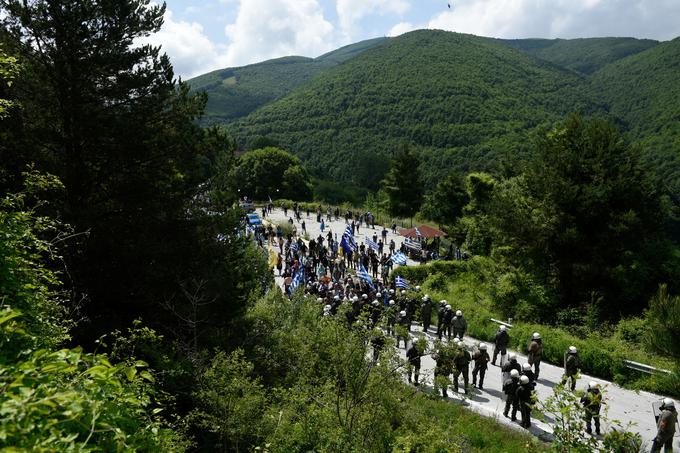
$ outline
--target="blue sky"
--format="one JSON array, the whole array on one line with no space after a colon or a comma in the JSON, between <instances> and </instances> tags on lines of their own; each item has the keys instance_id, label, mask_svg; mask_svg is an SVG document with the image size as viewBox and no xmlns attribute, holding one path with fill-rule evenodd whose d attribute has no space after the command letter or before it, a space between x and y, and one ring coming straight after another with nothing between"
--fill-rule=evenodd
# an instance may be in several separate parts
<instances>
[{"instance_id":1,"label":"blue sky","mask_svg":"<svg viewBox=\"0 0 680 453\"><path fill-rule=\"evenodd\" d=\"M286 55L300 55L314 57L344 45L377 36L395 36L414 29L431 28L505 38L568 38L606 36L627 36L665 40L680 36L680 0L457 0L304 0L168 0L164 29L147 40L162 47L172 59L177 74L186 78L217 69L244 65Z\"/></svg>"}]
</instances>

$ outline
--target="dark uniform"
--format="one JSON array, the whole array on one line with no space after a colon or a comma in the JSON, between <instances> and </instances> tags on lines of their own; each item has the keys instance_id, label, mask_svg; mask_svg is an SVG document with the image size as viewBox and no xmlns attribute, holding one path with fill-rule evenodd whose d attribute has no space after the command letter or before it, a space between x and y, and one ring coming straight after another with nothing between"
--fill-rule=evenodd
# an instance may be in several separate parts
<instances>
[{"instance_id":1,"label":"dark uniform","mask_svg":"<svg viewBox=\"0 0 680 453\"><path fill-rule=\"evenodd\" d=\"M514 422L516 419L516 414L518 409L517 390L519 386L519 377L512 377L504 381L503 387L503 391L506 396L506 402L504 410L504 416L508 418L510 409L512 406L512 416L511 418Z\"/></svg>"},{"instance_id":2,"label":"dark uniform","mask_svg":"<svg viewBox=\"0 0 680 453\"><path fill-rule=\"evenodd\" d=\"M451 340L452 332L452 328L453 312L452 310L447 308L444 315L444 327L447 337L448 340Z\"/></svg>"},{"instance_id":3,"label":"dark uniform","mask_svg":"<svg viewBox=\"0 0 680 453\"><path fill-rule=\"evenodd\" d=\"M528 347L528 363L534 367L535 378L538 379L539 374L540 370L540 363L542 359L543 348L542 339L533 339L530 343Z\"/></svg>"},{"instance_id":4,"label":"dark uniform","mask_svg":"<svg viewBox=\"0 0 680 453\"><path fill-rule=\"evenodd\" d=\"M437 313L438 318L437 331L437 336L441 341L444 325L444 320L446 312L446 308L445 305L440 305L440 306Z\"/></svg>"},{"instance_id":5,"label":"dark uniform","mask_svg":"<svg viewBox=\"0 0 680 453\"><path fill-rule=\"evenodd\" d=\"M574 353L568 352L565 358L565 373L562 380L563 386L570 379L570 387L573 392L575 390L576 382L576 377L580 368L580 358L577 352Z\"/></svg>"},{"instance_id":6,"label":"dark uniform","mask_svg":"<svg viewBox=\"0 0 680 453\"><path fill-rule=\"evenodd\" d=\"M412 373L414 377L414 381L415 385L419 385L419 373L421 365L421 354L417 346L417 342L413 341L410 347L407 351L406 354L409 364L408 382L411 383L412 381Z\"/></svg>"},{"instance_id":7,"label":"dark uniform","mask_svg":"<svg viewBox=\"0 0 680 453\"><path fill-rule=\"evenodd\" d=\"M453 333L454 337L458 337L458 338L462 339L467 329L467 322L465 318L461 315L462 316L455 316L452 321Z\"/></svg>"},{"instance_id":8,"label":"dark uniform","mask_svg":"<svg viewBox=\"0 0 680 453\"><path fill-rule=\"evenodd\" d=\"M500 330L500 329L496 332L495 339L495 344L493 357L492 362L493 366L496 364L496 360L499 353L504 357L507 353L507 347L510 340L509 335L506 330ZM502 358L501 356L501 362Z\"/></svg>"},{"instance_id":9,"label":"dark uniform","mask_svg":"<svg viewBox=\"0 0 680 453\"><path fill-rule=\"evenodd\" d=\"M534 387L535 389L536 381L536 377L534 372L530 369L528 370L523 370L521 374L528 377L529 378L529 382L533 389Z\"/></svg>"},{"instance_id":10,"label":"dark uniform","mask_svg":"<svg viewBox=\"0 0 680 453\"><path fill-rule=\"evenodd\" d=\"M478 388L483 390L483 384L486 371L488 367L488 362L490 361L490 357L487 351L479 349L475 352L473 356L473 360L475 364L472 373L472 385L477 387L477 376L479 373L479 383Z\"/></svg>"},{"instance_id":11,"label":"dark uniform","mask_svg":"<svg viewBox=\"0 0 680 453\"><path fill-rule=\"evenodd\" d=\"M663 446L666 452L672 452L673 437L676 429L677 419L678 415L674 407L670 407L663 405L661 408L662 410L658 420L658 430L657 435L654 439L652 444L651 453L655 453L660 452Z\"/></svg>"},{"instance_id":12,"label":"dark uniform","mask_svg":"<svg viewBox=\"0 0 680 453\"><path fill-rule=\"evenodd\" d=\"M467 394L467 390L469 382L469 365L472 360L470 353L463 347L461 348L459 347L455 357L454 358L454 386L455 392L458 392L459 386L459 378L462 373L464 385L464 393Z\"/></svg>"},{"instance_id":13,"label":"dark uniform","mask_svg":"<svg viewBox=\"0 0 680 453\"><path fill-rule=\"evenodd\" d=\"M422 303L421 308L421 316L423 327L423 332L427 332L429 328L431 322L432 308L432 302L428 299Z\"/></svg>"},{"instance_id":14,"label":"dark uniform","mask_svg":"<svg viewBox=\"0 0 680 453\"><path fill-rule=\"evenodd\" d=\"M407 314L403 311L397 314L397 324L400 326L397 330L397 347L399 347L402 338L404 342L404 348L408 347L407 346L408 334L407 335L408 328L410 325L410 321Z\"/></svg>"},{"instance_id":15,"label":"dark uniform","mask_svg":"<svg viewBox=\"0 0 680 453\"><path fill-rule=\"evenodd\" d=\"M594 420L596 434L600 436L600 413L602 401L602 395L599 388L589 388L580 401L584 408L585 413L586 431L588 434L592 434L592 421Z\"/></svg>"},{"instance_id":16,"label":"dark uniform","mask_svg":"<svg viewBox=\"0 0 680 453\"><path fill-rule=\"evenodd\" d=\"M516 395L517 403L519 406L522 419L521 422L521 426L528 429L531 425L531 412L532 396L533 388L530 382L525 384L519 384L516 391ZM513 419L515 418L513 415ZM513 412L514 414L514 407Z\"/></svg>"},{"instance_id":17,"label":"dark uniform","mask_svg":"<svg viewBox=\"0 0 680 453\"><path fill-rule=\"evenodd\" d=\"M504 380L508 378L510 374L513 369L518 371L519 374L521 374L522 369L521 365L517 362L516 358L513 358L509 360L500 368L504 377Z\"/></svg>"}]
</instances>

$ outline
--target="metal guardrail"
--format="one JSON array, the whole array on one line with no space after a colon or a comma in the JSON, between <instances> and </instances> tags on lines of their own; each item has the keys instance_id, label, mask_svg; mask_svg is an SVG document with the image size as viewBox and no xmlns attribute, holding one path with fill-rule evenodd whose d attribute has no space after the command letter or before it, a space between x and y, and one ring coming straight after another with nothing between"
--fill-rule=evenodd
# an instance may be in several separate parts
<instances>
[{"instance_id":1,"label":"metal guardrail","mask_svg":"<svg viewBox=\"0 0 680 453\"><path fill-rule=\"evenodd\" d=\"M494 322L501 325L505 325L506 327L511 328L513 327L513 325L493 318L490 318L490 321Z\"/></svg>"},{"instance_id":2,"label":"metal guardrail","mask_svg":"<svg viewBox=\"0 0 680 453\"><path fill-rule=\"evenodd\" d=\"M649 374L664 374L669 375L673 373L668 370L663 369L659 369L652 366L636 362L628 360L623 361L625 367L631 369Z\"/></svg>"}]
</instances>

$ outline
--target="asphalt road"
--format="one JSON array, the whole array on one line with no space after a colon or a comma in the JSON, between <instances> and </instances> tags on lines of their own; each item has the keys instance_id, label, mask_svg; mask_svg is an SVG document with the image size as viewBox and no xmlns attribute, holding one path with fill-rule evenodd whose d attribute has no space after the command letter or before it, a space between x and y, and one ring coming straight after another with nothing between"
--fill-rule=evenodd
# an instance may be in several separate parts
<instances>
[{"instance_id":1,"label":"asphalt road","mask_svg":"<svg viewBox=\"0 0 680 453\"><path fill-rule=\"evenodd\" d=\"M586 389L589 381L598 382L605 390L605 403L607 407L607 416L609 420L618 420L625 426L631 423L629 430L640 433L648 451L656 432L655 420L652 411L652 403L660 400L664 397L647 392L627 390L615 384L586 375L582 375L577 384L577 389ZM461 381L459 393L455 394L452 388L448 391L450 401L463 404L483 415L495 418L498 422L520 429L519 425L502 416L505 403L502 388L500 367L491 366L486 374L483 390L475 389L468 395L464 395ZM539 400L545 400L552 392L554 385L562 380L563 368L544 363L541 366L541 370L536 389ZM425 390L430 389L433 378L434 361L429 355L422 358L421 371L421 381ZM549 439L552 432L550 421L533 420L531 432L544 439ZM316 222L315 212L306 217L303 212L302 219L306 224L306 229L310 236L314 238L321 234L320 224ZM327 222L324 237L330 229L340 239L345 229L344 218ZM363 228L355 236L357 243L363 242L365 235L372 236L375 231L379 236L383 226L376 225L376 230ZM283 210L276 209L264 219L277 224L288 220L284 215ZM404 237L390 233L388 229L387 243L393 238L399 249ZM432 326L426 336L431 346L436 337ZM465 343L469 346L480 343L477 339L465 337ZM412 334L422 331L420 325L413 325ZM519 363L526 363L526 356L518 353ZM677 433L674 447L680 445ZM410 259L407 265L419 265ZM603 423L602 430L606 431L609 427ZM401 349L400 353L405 359L405 350ZM277 278L277 283L282 284L282 279ZM297 230L301 230L300 225L296 222ZM489 354L493 347L489 344Z\"/></svg>"}]
</instances>

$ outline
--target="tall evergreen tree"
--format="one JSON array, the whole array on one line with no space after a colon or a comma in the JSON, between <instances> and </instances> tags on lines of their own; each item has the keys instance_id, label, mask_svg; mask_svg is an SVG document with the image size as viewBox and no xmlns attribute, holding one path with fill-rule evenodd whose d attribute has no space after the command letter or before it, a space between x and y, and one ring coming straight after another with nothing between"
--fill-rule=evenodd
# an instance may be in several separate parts
<instances>
[{"instance_id":1,"label":"tall evergreen tree","mask_svg":"<svg viewBox=\"0 0 680 453\"><path fill-rule=\"evenodd\" d=\"M417 155L407 146L402 146L397 151L391 161L391 166L382 183L382 187L388 197L388 210L391 215L401 217L413 217L418 211L421 205L423 192L420 173L420 161Z\"/></svg>"},{"instance_id":2,"label":"tall evergreen tree","mask_svg":"<svg viewBox=\"0 0 680 453\"><path fill-rule=\"evenodd\" d=\"M497 204L491 217L500 233L507 236L502 242L514 245L521 264L533 263L557 289L563 306L585 305L602 297L598 309L612 316L640 311L658 283L667 279L674 247L669 241L667 231L668 209L658 185L638 162L638 153L626 144L619 131L612 125L601 119L585 120L573 114L562 125L540 138L524 178L502 186L499 195L503 202Z\"/></svg>"},{"instance_id":3,"label":"tall evergreen tree","mask_svg":"<svg viewBox=\"0 0 680 453\"><path fill-rule=\"evenodd\" d=\"M17 174L29 162L58 175L67 189L58 214L78 232L86 233L66 250L65 259L75 300L84 300L84 314L90 321L89 338L141 315L179 333L174 321L184 316L175 308L188 294L205 302L200 306L218 306L222 317L204 316L206 326L213 324L222 330L237 306L245 300L250 287L246 275L257 260L248 259L248 265L238 266L237 261L244 258L245 245L237 241L216 241L226 231L233 231L236 219L205 214L211 210L201 205L213 167L220 154L231 154L231 141L216 131L202 131L194 122L202 114L205 96L190 96L187 84L175 82L171 63L158 47L140 44L141 40L161 28L165 7L146 0L29 0L0 0L6 32L3 40L20 54L26 75L17 84L18 99L23 109L15 122L0 125L11 139L3 142L1 156L14 156L8 172ZM197 296L196 287L208 294Z\"/></svg>"}]
</instances>

